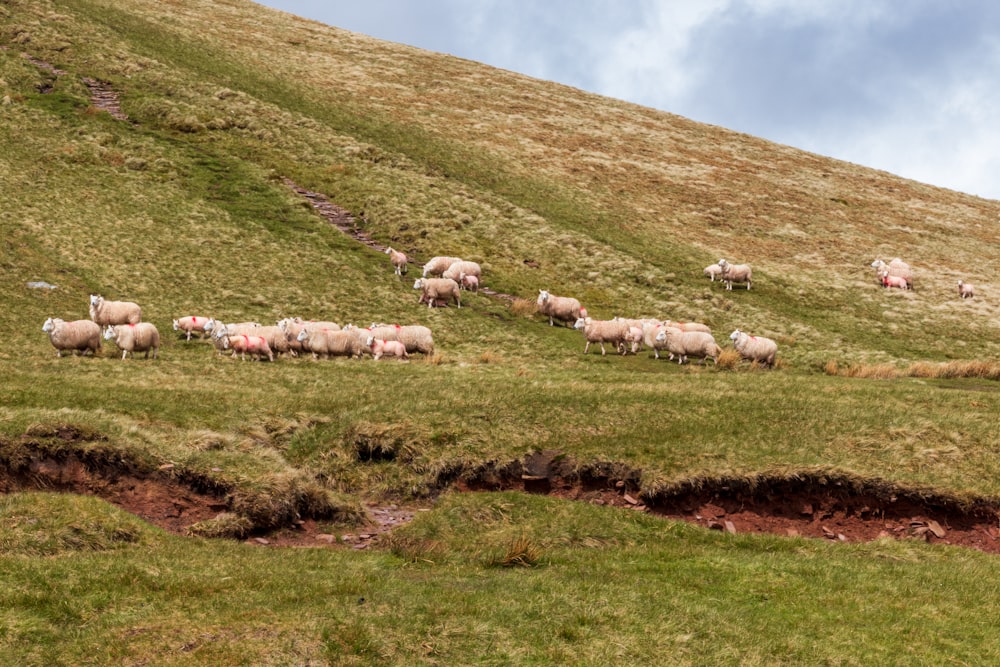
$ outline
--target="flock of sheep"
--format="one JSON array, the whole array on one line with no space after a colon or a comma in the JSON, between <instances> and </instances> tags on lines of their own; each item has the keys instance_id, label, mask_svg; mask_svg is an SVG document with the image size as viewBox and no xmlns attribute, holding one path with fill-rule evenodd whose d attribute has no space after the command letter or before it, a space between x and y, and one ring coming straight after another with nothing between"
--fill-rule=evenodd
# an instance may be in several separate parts
<instances>
[{"instance_id":1,"label":"flock of sheep","mask_svg":"<svg viewBox=\"0 0 1000 667\"><path fill-rule=\"evenodd\" d=\"M585 339L584 354L588 353L592 343L600 346L602 355L606 354L605 344L611 344L619 354L635 353L644 347L652 349L657 360L661 351L665 351L670 359L682 364L690 358L711 359L716 364L722 351L707 325L694 322L681 322L651 318L633 319L615 317L610 320L593 320L577 298L551 295L547 290L540 290L536 305L539 312L548 318L551 327L557 320L582 331ZM730 334L730 340L742 359L768 367L774 366L778 345L773 339L748 334L737 329ZM744 283L749 291L752 285L752 270L748 264L732 264L721 258L718 263L705 268L704 274L714 280L719 276L728 291L734 283Z\"/></svg>"},{"instance_id":2,"label":"flock of sheep","mask_svg":"<svg viewBox=\"0 0 1000 667\"><path fill-rule=\"evenodd\" d=\"M433 333L426 325L375 325L365 328L322 321L305 321L300 318L285 318L272 327L253 322L223 324L210 317L190 315L173 320L173 328L190 340L192 335L209 336L219 353L230 352L232 356L274 360L276 354L311 354L314 358L339 356L408 359L413 352L431 356L434 351ZM608 343L620 354L636 353L643 348L651 349L658 360L661 351L682 364L692 357L717 363L721 350L707 324L646 318L594 320L576 298L554 295L540 289L536 304L538 312L548 318L551 327L558 321L581 331L585 340L584 355L594 343L604 356ZM122 353L122 360L138 352L157 359L161 336L153 323L142 322L142 309L134 302L106 300L99 295L90 295L89 319L69 321L48 317L42 328L61 357L63 351L98 354L102 339L113 341ZM422 292L419 301L431 307L446 306L453 301L461 309L461 290L477 291L483 270L478 263L440 255L428 261L412 287ZM772 368L775 362L778 344L771 339L736 330L728 337L742 359ZM884 288L914 289L912 271L906 263L897 258L888 263L878 259L870 264ZM717 277L729 291L736 282L752 288L752 270L748 264L732 264L723 258L702 272L714 282ZM396 276L407 272L408 258L403 252L386 248ZM973 285L959 280L959 296L964 299L976 295Z\"/></svg>"}]
</instances>

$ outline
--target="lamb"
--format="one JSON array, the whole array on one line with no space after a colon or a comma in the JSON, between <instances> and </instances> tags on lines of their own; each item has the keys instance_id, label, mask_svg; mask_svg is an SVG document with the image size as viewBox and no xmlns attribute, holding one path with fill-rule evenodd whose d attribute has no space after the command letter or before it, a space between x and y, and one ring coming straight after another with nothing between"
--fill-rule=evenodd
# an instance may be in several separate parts
<instances>
[{"instance_id":1,"label":"lamb","mask_svg":"<svg viewBox=\"0 0 1000 667\"><path fill-rule=\"evenodd\" d=\"M680 331L675 328L666 326L657 334L656 341L664 346L667 351L677 356L678 364L683 364L689 356L701 358L704 365L706 358L711 358L717 364L718 357L721 353L721 349L710 334L700 331Z\"/></svg>"},{"instance_id":2,"label":"lamb","mask_svg":"<svg viewBox=\"0 0 1000 667\"><path fill-rule=\"evenodd\" d=\"M586 342L584 354L587 354L591 343L599 343L602 351L602 357L606 354L604 342L613 343L622 355L626 354L625 341L629 331L629 325L624 320L609 320L597 321L588 316L579 318L575 321L574 328L583 331Z\"/></svg>"},{"instance_id":3,"label":"lamb","mask_svg":"<svg viewBox=\"0 0 1000 667\"><path fill-rule=\"evenodd\" d=\"M729 263L724 259L720 259L718 263L721 269L720 275L722 280L725 284L727 290L732 290L732 283L737 282L746 283L748 291L751 287L752 283L752 272L751 267L747 264L741 264L733 265Z\"/></svg>"},{"instance_id":4,"label":"lamb","mask_svg":"<svg viewBox=\"0 0 1000 667\"><path fill-rule=\"evenodd\" d=\"M462 261L460 257L435 256L423 266L422 278L426 278L429 276L441 276L453 263Z\"/></svg>"},{"instance_id":5,"label":"lamb","mask_svg":"<svg viewBox=\"0 0 1000 667\"><path fill-rule=\"evenodd\" d=\"M387 247L384 252L389 255L390 261L394 269L395 275L401 275L407 272L408 258L406 254L400 251L395 250L391 247Z\"/></svg>"},{"instance_id":6,"label":"lamb","mask_svg":"<svg viewBox=\"0 0 1000 667\"><path fill-rule=\"evenodd\" d=\"M248 353L259 360L266 356L268 357L269 361L274 361L274 355L265 337L257 335L240 334L238 335L227 335L222 337L224 349L232 349L232 359L239 353L241 360L245 360Z\"/></svg>"},{"instance_id":7,"label":"lamb","mask_svg":"<svg viewBox=\"0 0 1000 667\"><path fill-rule=\"evenodd\" d=\"M891 275L887 271L883 271L882 276L882 283L883 287L888 288L912 289L911 285L904 277Z\"/></svg>"},{"instance_id":8,"label":"lamb","mask_svg":"<svg viewBox=\"0 0 1000 667\"><path fill-rule=\"evenodd\" d=\"M408 360L408 355L404 345L398 341L388 341L379 339L369 336L367 339L367 345L371 351L375 362L384 356L397 358L401 360Z\"/></svg>"},{"instance_id":9,"label":"lamb","mask_svg":"<svg viewBox=\"0 0 1000 667\"><path fill-rule=\"evenodd\" d=\"M364 353L363 343L355 333L349 330L334 331L326 330L311 331L307 329L303 329L296 338L306 346L312 353L314 358L336 356L362 357Z\"/></svg>"},{"instance_id":10,"label":"lamb","mask_svg":"<svg viewBox=\"0 0 1000 667\"><path fill-rule=\"evenodd\" d=\"M146 322L140 322L135 324L110 325L105 329L104 336L105 340L113 340L116 345L122 352L122 362L129 354L134 358L134 352L144 352L147 360L151 349L153 353L153 359L157 359L160 338L157 328L153 324Z\"/></svg>"},{"instance_id":11,"label":"lamb","mask_svg":"<svg viewBox=\"0 0 1000 667\"><path fill-rule=\"evenodd\" d=\"M459 281L460 288L474 292L478 292L479 286L479 277L474 275L469 275L464 272L460 274Z\"/></svg>"},{"instance_id":12,"label":"lamb","mask_svg":"<svg viewBox=\"0 0 1000 667\"><path fill-rule=\"evenodd\" d=\"M84 356L88 350L95 356L101 349L101 330L99 325L90 320L78 320L66 322L62 319L49 317L43 324L42 331L48 333L51 343L57 351L57 356L61 357L62 350L78 351Z\"/></svg>"},{"instance_id":13,"label":"lamb","mask_svg":"<svg viewBox=\"0 0 1000 667\"><path fill-rule=\"evenodd\" d=\"M462 274L474 276L478 279L482 277L482 269L477 262L461 260L453 263L442 273L442 278L448 278L460 283Z\"/></svg>"},{"instance_id":14,"label":"lamb","mask_svg":"<svg viewBox=\"0 0 1000 667\"><path fill-rule=\"evenodd\" d=\"M973 298L975 295L975 290L974 285L965 282L959 279L958 284L958 291L959 295L962 299L969 298Z\"/></svg>"},{"instance_id":15,"label":"lamb","mask_svg":"<svg viewBox=\"0 0 1000 667\"><path fill-rule=\"evenodd\" d=\"M703 269L703 274L708 277L710 277L711 281L714 282L717 276L721 276L722 268L717 262L708 266Z\"/></svg>"},{"instance_id":16,"label":"lamb","mask_svg":"<svg viewBox=\"0 0 1000 667\"><path fill-rule=\"evenodd\" d=\"M422 290L422 296L428 300L428 308L432 308L436 299L444 299L446 302L453 299L457 304L458 308L461 308L461 299L460 290L458 284L455 280L448 278L422 278L416 280L412 288Z\"/></svg>"},{"instance_id":17,"label":"lamb","mask_svg":"<svg viewBox=\"0 0 1000 667\"><path fill-rule=\"evenodd\" d=\"M773 367L777 350L777 343L769 338L750 335L738 329L731 333L730 339L733 343L734 347L743 359Z\"/></svg>"},{"instance_id":18,"label":"lamb","mask_svg":"<svg viewBox=\"0 0 1000 667\"><path fill-rule=\"evenodd\" d=\"M202 336L211 330L211 324L215 322L210 318L199 316L184 316L173 320L173 329L186 334L186 340L190 341L192 333L197 332ZM205 325L209 325L207 329Z\"/></svg>"},{"instance_id":19,"label":"lamb","mask_svg":"<svg viewBox=\"0 0 1000 667\"><path fill-rule=\"evenodd\" d=\"M582 317L586 317L587 313L576 298L551 295L547 290L539 290L537 305L538 311L549 318L550 326L554 326L555 319L567 323L575 322Z\"/></svg>"},{"instance_id":20,"label":"lamb","mask_svg":"<svg viewBox=\"0 0 1000 667\"><path fill-rule=\"evenodd\" d=\"M106 301L102 296L91 294L90 299L89 315L91 319L101 327L112 325L129 324L135 324L141 321L141 309L135 302L115 301Z\"/></svg>"}]
</instances>

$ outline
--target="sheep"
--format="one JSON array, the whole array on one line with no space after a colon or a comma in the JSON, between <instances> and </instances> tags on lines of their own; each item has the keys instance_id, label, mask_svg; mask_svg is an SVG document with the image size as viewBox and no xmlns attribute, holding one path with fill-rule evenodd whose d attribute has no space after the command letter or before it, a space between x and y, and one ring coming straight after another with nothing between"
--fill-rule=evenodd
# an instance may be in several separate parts
<instances>
[{"instance_id":1,"label":"sheep","mask_svg":"<svg viewBox=\"0 0 1000 667\"><path fill-rule=\"evenodd\" d=\"M665 340L663 341L658 340L658 334L670 326L666 322L662 323L654 322L647 322L642 325L643 341L644 345L654 351L654 358L659 359L659 351L666 348ZM670 352L670 359L672 360L674 355ZM682 331L679 329L674 329L678 332Z\"/></svg>"},{"instance_id":2,"label":"sheep","mask_svg":"<svg viewBox=\"0 0 1000 667\"><path fill-rule=\"evenodd\" d=\"M405 346L400 341L389 341L375 338L369 335L366 342L368 348L371 350L374 360L378 361L382 356L399 358L401 360L408 360L408 355Z\"/></svg>"},{"instance_id":3,"label":"sheep","mask_svg":"<svg viewBox=\"0 0 1000 667\"><path fill-rule=\"evenodd\" d=\"M587 354L591 343L600 343L603 357L606 353L604 342L614 343L621 354L626 354L625 341L629 333L629 326L624 320L611 320L597 321L588 316L579 318L575 321L574 328L583 331L586 342L584 354Z\"/></svg>"},{"instance_id":4,"label":"sheep","mask_svg":"<svg viewBox=\"0 0 1000 667\"><path fill-rule=\"evenodd\" d=\"M315 360L321 356L328 358L332 356L362 357L365 351L361 340L353 331L347 330L336 331L303 329L296 338L304 344L312 353Z\"/></svg>"},{"instance_id":5,"label":"sheep","mask_svg":"<svg viewBox=\"0 0 1000 667\"><path fill-rule=\"evenodd\" d=\"M899 258L895 258L887 264L880 259L874 260L870 266L874 269L879 282L883 284L883 273L887 273L891 276L904 278L908 285L907 289L912 289L913 285L913 278L910 266L905 262Z\"/></svg>"},{"instance_id":6,"label":"sheep","mask_svg":"<svg viewBox=\"0 0 1000 667\"><path fill-rule=\"evenodd\" d=\"M481 267L478 263L471 261L462 261L453 262L442 274L442 278L449 278L460 283L462 274L474 276L478 279L482 277L482 271Z\"/></svg>"},{"instance_id":7,"label":"sheep","mask_svg":"<svg viewBox=\"0 0 1000 667\"><path fill-rule=\"evenodd\" d=\"M667 326L673 327L685 331L698 331L711 334L712 333L710 327L702 323L694 322L676 322L678 321L665 320L663 323Z\"/></svg>"},{"instance_id":8,"label":"sheep","mask_svg":"<svg viewBox=\"0 0 1000 667\"><path fill-rule=\"evenodd\" d=\"M460 288L474 292L478 292L479 286L479 277L474 275L469 275L464 272L460 274L459 281Z\"/></svg>"},{"instance_id":9,"label":"sheep","mask_svg":"<svg viewBox=\"0 0 1000 667\"><path fill-rule=\"evenodd\" d=\"M106 301L102 296L91 294L89 312L91 320L102 327L111 325L128 324L138 324L141 320L141 309L135 302L113 301Z\"/></svg>"},{"instance_id":10,"label":"sheep","mask_svg":"<svg viewBox=\"0 0 1000 667\"><path fill-rule=\"evenodd\" d=\"M682 331L672 327L665 326L656 336L656 341L665 347L668 352L677 356L678 364L683 364L689 356L701 358L704 365L706 358L711 358L717 364L718 357L721 353L721 349L711 335L702 331Z\"/></svg>"},{"instance_id":11,"label":"sheep","mask_svg":"<svg viewBox=\"0 0 1000 667\"><path fill-rule=\"evenodd\" d=\"M297 349L294 349L287 337L286 332L279 326L273 325L259 327L253 335L265 338L271 350L274 354L289 354L296 357Z\"/></svg>"},{"instance_id":12,"label":"sheep","mask_svg":"<svg viewBox=\"0 0 1000 667\"><path fill-rule=\"evenodd\" d=\"M883 271L882 276L882 283L883 287L888 288L912 289L911 285L904 277L889 275L888 271Z\"/></svg>"},{"instance_id":13,"label":"sheep","mask_svg":"<svg viewBox=\"0 0 1000 667\"><path fill-rule=\"evenodd\" d=\"M777 350L777 343L769 338L750 335L737 329L731 333L730 338L736 350L743 359L773 367Z\"/></svg>"},{"instance_id":14,"label":"sheep","mask_svg":"<svg viewBox=\"0 0 1000 667\"><path fill-rule=\"evenodd\" d=\"M460 257L435 256L423 266L422 277L426 278L429 276L441 276L453 263L462 261Z\"/></svg>"},{"instance_id":15,"label":"sheep","mask_svg":"<svg viewBox=\"0 0 1000 667\"><path fill-rule=\"evenodd\" d=\"M746 283L748 291L751 287L752 283L752 272L751 267L747 264L732 265L724 259L720 259L718 264L721 269L720 275L722 281L726 284L726 289L731 291L733 282L741 282Z\"/></svg>"},{"instance_id":16,"label":"sheep","mask_svg":"<svg viewBox=\"0 0 1000 667\"><path fill-rule=\"evenodd\" d=\"M428 299L428 308L432 308L436 299L445 299L446 302L452 299L457 303L458 308L461 308L461 299L460 290L458 284L455 280L448 278L422 278L416 280L412 288L422 290L422 295Z\"/></svg>"},{"instance_id":17,"label":"sheep","mask_svg":"<svg viewBox=\"0 0 1000 667\"><path fill-rule=\"evenodd\" d=\"M975 295L975 290L974 285L965 282L959 279L958 284L958 291L959 295L962 299L969 298L973 298Z\"/></svg>"},{"instance_id":18,"label":"sheep","mask_svg":"<svg viewBox=\"0 0 1000 667\"><path fill-rule=\"evenodd\" d=\"M721 275L722 270L721 266L717 263L708 266L703 269L703 274L711 279L712 282L714 282L717 276Z\"/></svg>"},{"instance_id":19,"label":"sheep","mask_svg":"<svg viewBox=\"0 0 1000 667\"><path fill-rule=\"evenodd\" d=\"M184 316L173 320L173 329L186 334L186 340L190 341L192 333L197 332L202 336L211 330L210 323L214 324L214 319L200 316ZM205 328L208 324L208 329Z\"/></svg>"},{"instance_id":20,"label":"sheep","mask_svg":"<svg viewBox=\"0 0 1000 667\"><path fill-rule=\"evenodd\" d=\"M351 330L364 340L370 337L388 341L397 341L403 344L407 353L419 352L427 355L434 354L434 345L432 333L428 327L421 325L373 324L368 329L360 329L348 324Z\"/></svg>"},{"instance_id":21,"label":"sheep","mask_svg":"<svg viewBox=\"0 0 1000 667\"><path fill-rule=\"evenodd\" d=\"M136 324L109 325L104 332L104 339L113 341L122 352L122 362L129 354L134 358L134 352L144 352L147 360L151 349L153 353L153 359L157 359L160 338L157 328L153 324L146 322L140 322Z\"/></svg>"},{"instance_id":22,"label":"sheep","mask_svg":"<svg viewBox=\"0 0 1000 667\"><path fill-rule=\"evenodd\" d=\"M539 295L536 303L538 311L549 318L550 326L554 326L554 320L568 323L575 322L582 317L586 317L586 311L577 299L572 297L564 297L551 295L547 290L539 290Z\"/></svg>"},{"instance_id":23,"label":"sheep","mask_svg":"<svg viewBox=\"0 0 1000 667\"><path fill-rule=\"evenodd\" d=\"M236 354L239 353L241 360L245 360L248 353L259 360L266 356L268 357L269 361L274 361L274 355L269 345L267 340L264 336L244 334L230 335L223 336L223 349L233 349L231 358L235 358Z\"/></svg>"},{"instance_id":24,"label":"sheep","mask_svg":"<svg viewBox=\"0 0 1000 667\"><path fill-rule=\"evenodd\" d=\"M408 266L408 258L406 254L400 251L395 250L391 247L387 247L384 252L389 255L390 261L394 269L394 274L400 276L407 272Z\"/></svg>"},{"instance_id":25,"label":"sheep","mask_svg":"<svg viewBox=\"0 0 1000 667\"><path fill-rule=\"evenodd\" d=\"M95 356L101 351L101 331L100 326L91 320L77 320L68 322L58 318L49 318L43 324L42 331L48 333L52 345L57 351L57 356L60 357L63 350L78 351L85 356L88 350Z\"/></svg>"}]
</instances>

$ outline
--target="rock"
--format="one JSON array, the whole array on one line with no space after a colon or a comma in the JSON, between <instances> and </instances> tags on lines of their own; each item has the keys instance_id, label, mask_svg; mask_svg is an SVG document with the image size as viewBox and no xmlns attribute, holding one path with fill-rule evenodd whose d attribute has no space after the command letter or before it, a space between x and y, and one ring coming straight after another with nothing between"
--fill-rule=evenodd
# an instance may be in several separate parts
<instances>
[{"instance_id":1,"label":"rock","mask_svg":"<svg viewBox=\"0 0 1000 667\"><path fill-rule=\"evenodd\" d=\"M632 505L638 505L639 501L632 496L628 494L624 494L623 499L628 503Z\"/></svg>"},{"instance_id":2,"label":"rock","mask_svg":"<svg viewBox=\"0 0 1000 667\"><path fill-rule=\"evenodd\" d=\"M337 539L335 535L323 533L315 535L315 540L320 541L330 544L335 543Z\"/></svg>"},{"instance_id":3,"label":"rock","mask_svg":"<svg viewBox=\"0 0 1000 667\"><path fill-rule=\"evenodd\" d=\"M735 525L732 521L728 520L724 522L725 532L732 534L736 534L737 533Z\"/></svg>"},{"instance_id":4,"label":"rock","mask_svg":"<svg viewBox=\"0 0 1000 667\"><path fill-rule=\"evenodd\" d=\"M928 526L929 530L933 533L935 537L941 539L945 537L946 533L945 531L937 521L933 520L928 520Z\"/></svg>"}]
</instances>

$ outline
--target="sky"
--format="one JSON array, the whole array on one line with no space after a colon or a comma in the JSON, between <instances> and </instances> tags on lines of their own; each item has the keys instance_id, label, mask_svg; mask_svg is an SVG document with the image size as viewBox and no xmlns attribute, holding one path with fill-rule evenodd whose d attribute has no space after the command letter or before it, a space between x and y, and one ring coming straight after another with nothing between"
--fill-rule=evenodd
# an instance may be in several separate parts
<instances>
[{"instance_id":1,"label":"sky","mask_svg":"<svg viewBox=\"0 0 1000 667\"><path fill-rule=\"evenodd\" d=\"M366 35L460 57L631 102L928 183L992 199L1000 199L1000 3L995 0L363 0L255 0L264 5Z\"/></svg>"}]
</instances>

